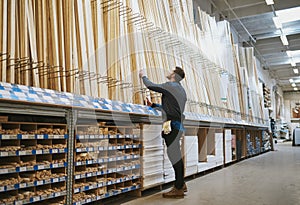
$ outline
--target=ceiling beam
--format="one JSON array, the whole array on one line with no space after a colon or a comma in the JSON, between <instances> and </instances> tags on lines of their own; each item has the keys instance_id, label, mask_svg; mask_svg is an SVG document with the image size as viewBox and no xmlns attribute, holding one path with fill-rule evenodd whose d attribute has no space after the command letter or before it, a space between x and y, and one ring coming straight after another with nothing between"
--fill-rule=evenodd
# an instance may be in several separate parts
<instances>
[{"instance_id":1,"label":"ceiling beam","mask_svg":"<svg viewBox=\"0 0 300 205\"><path fill-rule=\"evenodd\" d=\"M272 8L266 4L264 0L242 0L244 1L238 0L227 0L230 6L234 11L240 19L248 16L252 16L269 12L272 12ZM299 6L299 0L285 0L279 1L275 1L274 8L275 6L275 10L281 10ZM223 0L212 0L214 3L218 8L227 18L227 20L232 20L237 18L232 14L232 13L228 7L224 2ZM200 1L202 0L198 0L196 1Z\"/></svg>"}]
</instances>

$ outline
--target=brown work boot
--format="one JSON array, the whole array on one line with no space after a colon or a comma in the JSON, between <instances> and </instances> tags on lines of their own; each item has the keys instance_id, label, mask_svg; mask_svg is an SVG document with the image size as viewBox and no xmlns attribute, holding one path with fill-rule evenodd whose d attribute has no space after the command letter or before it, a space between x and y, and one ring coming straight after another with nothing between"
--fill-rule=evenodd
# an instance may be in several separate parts
<instances>
[{"instance_id":1,"label":"brown work boot","mask_svg":"<svg viewBox=\"0 0 300 205\"><path fill-rule=\"evenodd\" d=\"M187 190L188 192L187 187L185 182L182 188L184 192L187 192ZM172 187L175 188L175 186Z\"/></svg>"},{"instance_id":2,"label":"brown work boot","mask_svg":"<svg viewBox=\"0 0 300 205\"><path fill-rule=\"evenodd\" d=\"M172 190L166 193L163 193L163 198L184 198L184 193L183 189L177 189L174 187L171 189Z\"/></svg>"},{"instance_id":3,"label":"brown work boot","mask_svg":"<svg viewBox=\"0 0 300 205\"><path fill-rule=\"evenodd\" d=\"M184 192L187 192L188 190L186 184L187 183L184 183L183 188L182 188Z\"/></svg>"}]
</instances>

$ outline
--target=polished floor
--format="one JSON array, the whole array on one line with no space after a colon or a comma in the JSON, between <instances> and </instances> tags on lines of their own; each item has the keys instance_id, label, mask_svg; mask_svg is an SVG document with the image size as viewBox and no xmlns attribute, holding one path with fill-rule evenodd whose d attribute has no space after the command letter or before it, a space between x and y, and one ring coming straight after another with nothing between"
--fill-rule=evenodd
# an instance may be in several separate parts
<instances>
[{"instance_id":1,"label":"polished floor","mask_svg":"<svg viewBox=\"0 0 300 205\"><path fill-rule=\"evenodd\" d=\"M166 204L177 205L300 205L300 146L294 147L288 142L279 144L275 144L274 151L244 160L240 162L203 176L186 182L189 190L183 199L168 199L162 198L162 193L169 190L158 191L150 195L122 203L124 205L161 205Z\"/></svg>"}]
</instances>

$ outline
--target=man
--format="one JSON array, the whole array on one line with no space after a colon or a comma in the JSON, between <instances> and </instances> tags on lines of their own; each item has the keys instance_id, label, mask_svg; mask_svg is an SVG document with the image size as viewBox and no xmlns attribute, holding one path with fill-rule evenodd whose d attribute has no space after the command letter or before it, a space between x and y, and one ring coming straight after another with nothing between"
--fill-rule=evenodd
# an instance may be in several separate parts
<instances>
[{"instance_id":1,"label":"man","mask_svg":"<svg viewBox=\"0 0 300 205\"><path fill-rule=\"evenodd\" d=\"M183 134L184 129L183 125L183 121L185 117L183 113L185 106L187 100L186 93L180 82L185 77L185 73L180 67L176 67L167 77L169 81L165 83L161 84L156 84L150 81L146 76L142 70L141 70L139 74L143 81L146 87L151 90L157 92L162 93L162 105L153 103L147 98L147 105L152 107L161 109L164 123L163 128L162 137L164 138L167 148L167 153L170 160L173 166L175 173L175 182L174 186L171 191L163 194L163 198L183 198L184 194L187 190L186 184L184 182L184 166L181 154L180 145L180 139Z\"/></svg>"}]
</instances>

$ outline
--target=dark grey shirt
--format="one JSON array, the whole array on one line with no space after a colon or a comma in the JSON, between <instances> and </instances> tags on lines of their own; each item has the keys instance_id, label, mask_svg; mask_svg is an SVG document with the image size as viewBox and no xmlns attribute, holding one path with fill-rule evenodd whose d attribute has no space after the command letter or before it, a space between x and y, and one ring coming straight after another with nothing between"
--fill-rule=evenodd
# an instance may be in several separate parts
<instances>
[{"instance_id":1,"label":"dark grey shirt","mask_svg":"<svg viewBox=\"0 0 300 205\"><path fill-rule=\"evenodd\" d=\"M168 82L161 84L156 84L152 82L145 76L142 78L146 87L151 90L157 92L162 93L162 107L161 105L164 120L169 120L182 122L183 121L185 117L183 113L184 111L187 98L185 90L179 82ZM151 107L156 107L159 105L155 104Z\"/></svg>"}]
</instances>

